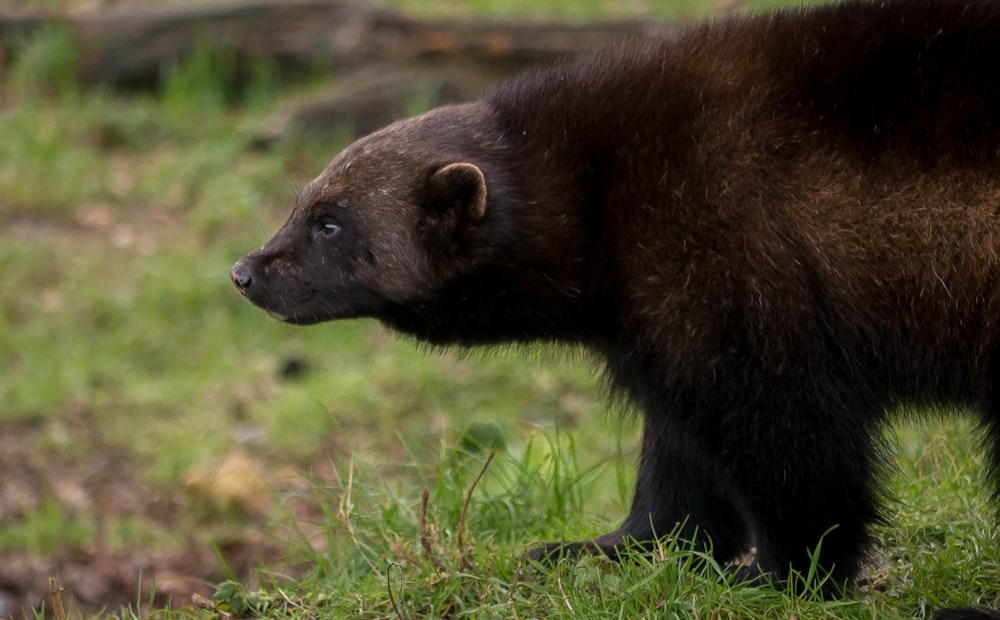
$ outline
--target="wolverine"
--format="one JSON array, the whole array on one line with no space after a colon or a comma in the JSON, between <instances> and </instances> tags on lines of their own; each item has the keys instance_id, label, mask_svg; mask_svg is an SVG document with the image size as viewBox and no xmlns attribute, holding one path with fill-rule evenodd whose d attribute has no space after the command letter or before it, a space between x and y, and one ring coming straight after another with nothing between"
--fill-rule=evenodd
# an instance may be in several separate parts
<instances>
[{"instance_id":1,"label":"wolverine","mask_svg":"<svg viewBox=\"0 0 1000 620\"><path fill-rule=\"evenodd\" d=\"M1000 2L993 0L849 0L840 4L710 21L688 27L681 34L626 42L529 71L491 89L478 101L440 108L391 125L351 144L302 190L287 222L269 242L237 263L229 275L240 293L278 319L295 325L366 316L434 345L471 346L542 341L574 344L592 351L603 364L608 383L641 414L644 435L632 507L620 528L590 541L553 543L534 550L539 559L584 552L620 556L626 547L676 531L724 563L757 549L745 576L786 580L790 568L807 570L812 549L837 584L854 579L872 547L871 525L882 521L883 430L902 409L974 416L982 428L991 481L1000 487ZM941 619L1000 617L999 612L961 608L937 612Z\"/></svg>"}]
</instances>

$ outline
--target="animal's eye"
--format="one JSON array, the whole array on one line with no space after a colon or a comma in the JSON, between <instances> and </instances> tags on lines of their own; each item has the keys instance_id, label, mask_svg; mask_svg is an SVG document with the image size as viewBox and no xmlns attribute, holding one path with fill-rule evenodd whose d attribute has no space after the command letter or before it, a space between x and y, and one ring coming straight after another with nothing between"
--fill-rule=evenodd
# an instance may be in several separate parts
<instances>
[{"instance_id":1,"label":"animal's eye","mask_svg":"<svg viewBox=\"0 0 1000 620\"><path fill-rule=\"evenodd\" d=\"M317 232L321 235L330 238L334 237L341 231L341 227L337 224L329 222L318 225Z\"/></svg>"}]
</instances>

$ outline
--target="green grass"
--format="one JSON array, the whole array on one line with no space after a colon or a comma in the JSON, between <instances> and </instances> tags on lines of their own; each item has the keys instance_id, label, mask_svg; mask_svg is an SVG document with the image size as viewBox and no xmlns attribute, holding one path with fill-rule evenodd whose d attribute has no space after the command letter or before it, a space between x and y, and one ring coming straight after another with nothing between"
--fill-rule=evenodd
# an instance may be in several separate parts
<instances>
[{"instance_id":1,"label":"green grass","mask_svg":"<svg viewBox=\"0 0 1000 620\"><path fill-rule=\"evenodd\" d=\"M891 489L898 500L889 504L891 522L878 530L883 546L860 591L843 600L821 600L816 594L819 576L804 576L789 591L727 583L719 567L676 540L666 539L651 557L620 565L597 557L564 562L552 570L541 569L521 559L531 542L588 536L613 528L629 493L608 484L617 476L626 476L617 460L599 464L596 471L580 467L580 448L566 437L560 445L549 435L537 435L520 450L501 450L477 485L474 478L488 460L484 453L441 452L438 471L428 472L422 484L394 485L395 477L380 476L351 460L337 483L320 488L317 500L327 510L320 541L301 549L314 567L306 579L291 582L276 578L265 589L251 592L276 617L297 617L301 606L327 617L402 617L689 618L912 618L942 606L994 601L1000 594L995 533L983 523L989 511L978 458L961 454L972 429L932 424L903 432ZM216 595L220 606L248 593L228 583ZM614 497L619 509L594 511L593 496ZM421 487L429 490L426 513L422 515ZM462 507L471 490L471 503L463 522Z\"/></svg>"},{"instance_id":2,"label":"green grass","mask_svg":"<svg viewBox=\"0 0 1000 620\"><path fill-rule=\"evenodd\" d=\"M288 545L287 565L262 567L262 585L223 583L216 597L221 610L278 617L759 618L912 618L943 605L1000 599L1000 552L973 432L967 424L935 423L898 430L889 524L878 531L883 544L859 591L845 600L818 601L814 580L787 591L727 584L712 563L668 538L652 557L620 565L590 557L543 572L521 560L532 542L590 537L615 527L629 506L637 444L634 425L607 407L586 355L564 351L510 351L468 356L427 351L364 321L297 329L274 322L236 295L227 279L228 266L275 231L300 187L344 144L337 140L289 143L265 153L248 148L253 133L280 97L273 69L259 67L248 89L236 95L227 78L232 60L204 49L171 71L157 93L136 96L81 90L69 69L76 53L65 31L47 31L20 43L3 89L6 105L0 121L0 299L0 425L40 423L37 450L86 457L107 445L134 455L136 475L156 485L176 488L233 451L249 454L271 475L275 503L261 528ZM86 546L97 534L97 524L47 496L35 510L0 523L0 548L46 553ZM466 3L460 12L582 18L598 16L703 12L699 3L502 3L495 1ZM108 532L116 548L175 545L174 534L124 519ZM204 530L242 518L192 501L192 512L177 527ZM94 442L80 442L63 429L86 423ZM204 610L157 610L158 617L214 615ZM275 483L288 468L302 484L285 487ZM492 446L498 454L476 483ZM445 5L427 4L420 10L441 14ZM132 613L145 610L141 592ZM302 373L283 372L293 362Z\"/></svg>"}]
</instances>

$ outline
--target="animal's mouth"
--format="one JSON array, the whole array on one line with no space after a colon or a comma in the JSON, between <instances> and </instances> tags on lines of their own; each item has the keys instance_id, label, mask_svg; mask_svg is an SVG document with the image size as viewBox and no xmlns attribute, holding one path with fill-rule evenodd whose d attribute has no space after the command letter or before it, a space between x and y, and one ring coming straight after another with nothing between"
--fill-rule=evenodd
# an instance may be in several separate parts
<instances>
[{"instance_id":1,"label":"animal's mouth","mask_svg":"<svg viewBox=\"0 0 1000 620\"><path fill-rule=\"evenodd\" d=\"M338 301L340 295L324 295L318 290L311 288L298 295L282 295L279 299L255 290L247 291L244 295L248 300L275 320L285 324L298 325L310 325L327 321L377 315L379 306L373 297L362 297L353 300L349 299Z\"/></svg>"},{"instance_id":2,"label":"animal's mouth","mask_svg":"<svg viewBox=\"0 0 1000 620\"><path fill-rule=\"evenodd\" d=\"M267 305L260 305L270 316L280 322L298 325L310 325L327 319L318 315L314 310L312 302L316 297L318 292L314 289L310 289L291 303L277 304L283 311L277 310Z\"/></svg>"},{"instance_id":3,"label":"animal's mouth","mask_svg":"<svg viewBox=\"0 0 1000 620\"><path fill-rule=\"evenodd\" d=\"M279 303L267 296L255 296L252 291L249 295L243 295L251 302L276 320L283 323L299 323L303 317L310 314L307 309L316 295L316 290L310 290L297 299L290 302L286 299L283 303ZM304 323L311 323L316 321L305 319Z\"/></svg>"}]
</instances>

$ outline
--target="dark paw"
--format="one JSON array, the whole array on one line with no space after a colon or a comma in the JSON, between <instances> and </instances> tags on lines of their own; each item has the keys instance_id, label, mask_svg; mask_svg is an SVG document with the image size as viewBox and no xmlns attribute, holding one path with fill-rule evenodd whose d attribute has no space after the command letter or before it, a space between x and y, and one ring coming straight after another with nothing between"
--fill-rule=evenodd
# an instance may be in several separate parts
<instances>
[{"instance_id":1,"label":"dark paw","mask_svg":"<svg viewBox=\"0 0 1000 620\"><path fill-rule=\"evenodd\" d=\"M524 554L527 559L541 565L548 566L553 566L564 560L577 560L586 556L603 556L615 561L623 561L636 556L647 556L654 551L655 541L651 540L638 540L618 530L591 540L568 542L542 543L528 549Z\"/></svg>"},{"instance_id":2,"label":"dark paw","mask_svg":"<svg viewBox=\"0 0 1000 620\"><path fill-rule=\"evenodd\" d=\"M607 551L593 541L581 541L579 542L565 542L543 543L533 546L526 550L524 556L527 560L546 567L552 567L565 560L575 560L588 555L609 555Z\"/></svg>"}]
</instances>

